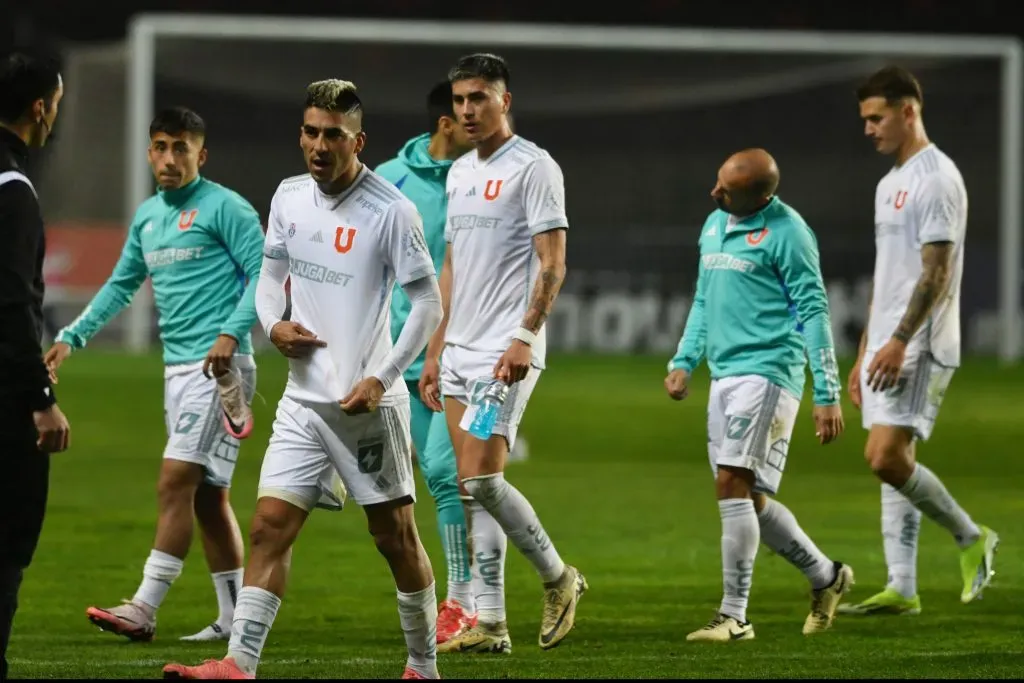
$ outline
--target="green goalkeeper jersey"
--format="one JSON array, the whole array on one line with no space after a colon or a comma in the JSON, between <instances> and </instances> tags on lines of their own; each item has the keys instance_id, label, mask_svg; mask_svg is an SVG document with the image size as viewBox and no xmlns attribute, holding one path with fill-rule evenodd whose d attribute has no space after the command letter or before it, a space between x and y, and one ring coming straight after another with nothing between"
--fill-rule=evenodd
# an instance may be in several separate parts
<instances>
[{"instance_id":1,"label":"green goalkeeper jersey","mask_svg":"<svg viewBox=\"0 0 1024 683\"><path fill-rule=\"evenodd\" d=\"M78 349L84 347L93 336L127 306L147 277L151 277L165 364L202 361L220 333L237 339L239 354L252 354L251 330L256 320L254 294L261 265L264 236L258 214L242 196L219 184L200 177L180 189L159 191L139 207L129 227L127 239L113 273L76 320L59 332L56 339Z\"/></svg>"},{"instance_id":2,"label":"green goalkeeper jersey","mask_svg":"<svg viewBox=\"0 0 1024 683\"><path fill-rule=\"evenodd\" d=\"M761 375L799 397L803 392L808 361L812 375L814 403L819 406L839 403L840 386L831 330L828 301L819 263L819 254L814 234L799 214L776 197L758 213L739 220L720 210L712 211L704 225L699 242L700 256L696 293L677 352L669 364L669 370L683 369L690 372L706 357L713 379L742 375Z\"/></svg>"}]
</instances>

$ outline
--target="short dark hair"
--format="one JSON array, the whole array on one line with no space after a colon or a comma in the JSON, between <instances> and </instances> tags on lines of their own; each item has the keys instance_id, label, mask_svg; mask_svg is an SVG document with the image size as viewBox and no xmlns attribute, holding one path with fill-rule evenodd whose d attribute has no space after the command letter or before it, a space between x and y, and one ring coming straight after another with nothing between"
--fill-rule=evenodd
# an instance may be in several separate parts
<instances>
[{"instance_id":1,"label":"short dark hair","mask_svg":"<svg viewBox=\"0 0 1024 683\"><path fill-rule=\"evenodd\" d=\"M427 101L427 111L429 119L429 124L428 128L432 133L436 131L438 127L438 120L442 117L454 118L454 113L451 82L443 81L434 86L429 93Z\"/></svg>"},{"instance_id":2,"label":"short dark hair","mask_svg":"<svg viewBox=\"0 0 1024 683\"><path fill-rule=\"evenodd\" d=\"M923 105L923 94L921 86L915 77L907 70L898 66L887 66L870 75L856 90L858 101L863 101L872 97L883 97L888 104L893 104L905 98L911 98Z\"/></svg>"},{"instance_id":3,"label":"short dark hair","mask_svg":"<svg viewBox=\"0 0 1024 683\"><path fill-rule=\"evenodd\" d=\"M164 133L173 137L178 137L184 134L191 134L206 140L206 128L204 120L195 112L187 108L178 106L161 110L152 121L149 128L149 134L151 138L158 133Z\"/></svg>"},{"instance_id":4,"label":"short dark hair","mask_svg":"<svg viewBox=\"0 0 1024 683\"><path fill-rule=\"evenodd\" d=\"M0 59L0 121L14 123L23 117L36 100L43 99L48 109L61 81L59 58L55 56L27 50L17 50L4 54Z\"/></svg>"},{"instance_id":5,"label":"short dark hair","mask_svg":"<svg viewBox=\"0 0 1024 683\"><path fill-rule=\"evenodd\" d=\"M481 78L490 83L502 81L507 89L510 84L510 74L505 60L498 55L487 53L477 53L461 57L448 73L448 79L450 83L473 78Z\"/></svg>"},{"instance_id":6,"label":"short dark hair","mask_svg":"<svg viewBox=\"0 0 1024 683\"><path fill-rule=\"evenodd\" d=\"M338 79L327 79L308 84L306 92L305 109L313 107L345 114L354 114L362 112L362 103L356 91L356 85L350 82Z\"/></svg>"}]
</instances>

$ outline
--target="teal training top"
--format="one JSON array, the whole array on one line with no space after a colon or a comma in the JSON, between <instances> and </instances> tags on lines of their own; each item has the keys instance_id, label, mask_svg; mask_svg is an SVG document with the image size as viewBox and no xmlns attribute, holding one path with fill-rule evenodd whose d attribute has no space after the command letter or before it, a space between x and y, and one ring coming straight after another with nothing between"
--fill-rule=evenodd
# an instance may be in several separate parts
<instances>
[{"instance_id":1,"label":"teal training top","mask_svg":"<svg viewBox=\"0 0 1024 683\"><path fill-rule=\"evenodd\" d=\"M165 364L173 364L203 360L219 334L227 334L238 340L238 354L252 354L251 330L257 318L254 297L262 259L264 236L258 213L243 197L218 183L200 177L180 189L159 192L140 205L130 225L126 242L111 276L75 321L60 331L56 339L80 350L94 335L127 306L147 276L151 277Z\"/></svg>"},{"instance_id":2,"label":"teal training top","mask_svg":"<svg viewBox=\"0 0 1024 683\"><path fill-rule=\"evenodd\" d=\"M826 290L823 281L815 235L800 215L777 197L757 213L740 220L719 209L708 215L699 240L700 258L695 297L676 353L669 365L669 370L684 369L691 373L705 356L713 379L743 375L760 375L799 397L803 394L807 359L812 373L815 405L831 405L839 402L841 389L835 357Z\"/></svg>"}]
</instances>

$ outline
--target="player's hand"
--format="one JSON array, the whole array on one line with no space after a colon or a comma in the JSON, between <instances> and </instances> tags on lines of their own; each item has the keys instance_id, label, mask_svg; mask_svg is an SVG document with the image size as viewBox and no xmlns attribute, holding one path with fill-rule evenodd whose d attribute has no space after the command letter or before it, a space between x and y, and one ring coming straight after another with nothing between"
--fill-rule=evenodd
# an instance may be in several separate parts
<instances>
[{"instance_id":1,"label":"player's hand","mask_svg":"<svg viewBox=\"0 0 1024 683\"><path fill-rule=\"evenodd\" d=\"M339 401L340 408L348 415L355 415L375 411L380 402L385 390L381 381L375 377L367 377L360 382L350 393Z\"/></svg>"},{"instance_id":2,"label":"player's hand","mask_svg":"<svg viewBox=\"0 0 1024 683\"><path fill-rule=\"evenodd\" d=\"M493 376L506 384L511 385L524 379L528 373L532 363L532 348L516 338L498 361L493 370Z\"/></svg>"},{"instance_id":3,"label":"player's hand","mask_svg":"<svg viewBox=\"0 0 1024 683\"><path fill-rule=\"evenodd\" d=\"M849 396L854 406L860 411L862 403L861 386L861 381L862 363L859 356L849 374L847 384Z\"/></svg>"},{"instance_id":4,"label":"player's hand","mask_svg":"<svg viewBox=\"0 0 1024 683\"><path fill-rule=\"evenodd\" d=\"M271 341L284 356L291 358L303 358L309 356L315 349L327 347L327 343L298 323L291 321L280 321L272 327L270 337Z\"/></svg>"},{"instance_id":5,"label":"player's hand","mask_svg":"<svg viewBox=\"0 0 1024 683\"><path fill-rule=\"evenodd\" d=\"M37 447L42 451L48 453L54 453L66 450L70 445L70 424L58 406L55 404L46 410L33 412L33 419L38 434Z\"/></svg>"},{"instance_id":6,"label":"player's hand","mask_svg":"<svg viewBox=\"0 0 1024 683\"><path fill-rule=\"evenodd\" d=\"M677 401L685 399L688 395L688 383L690 376L686 370L678 369L670 372L666 377L664 381L665 388L670 398Z\"/></svg>"},{"instance_id":7,"label":"player's hand","mask_svg":"<svg viewBox=\"0 0 1024 683\"><path fill-rule=\"evenodd\" d=\"M48 371L51 384L58 384L57 370L65 360L69 357L72 352L72 348L69 344L62 342L55 342L44 356L43 360Z\"/></svg>"},{"instance_id":8,"label":"player's hand","mask_svg":"<svg viewBox=\"0 0 1024 683\"><path fill-rule=\"evenodd\" d=\"M233 356L238 346L237 340L232 336L225 334L220 334L204 360L202 371L207 378L211 377L209 372L212 368L213 377L220 377L227 373L231 368Z\"/></svg>"},{"instance_id":9,"label":"player's hand","mask_svg":"<svg viewBox=\"0 0 1024 683\"><path fill-rule=\"evenodd\" d=\"M896 385L904 362L907 344L894 338L888 341L875 355L867 369L867 383L873 391L884 391Z\"/></svg>"},{"instance_id":10,"label":"player's hand","mask_svg":"<svg viewBox=\"0 0 1024 683\"><path fill-rule=\"evenodd\" d=\"M819 406L815 406L813 412L813 417L816 428L816 435L822 445L827 444L837 439L844 430L844 422L840 405Z\"/></svg>"},{"instance_id":11,"label":"player's hand","mask_svg":"<svg viewBox=\"0 0 1024 683\"><path fill-rule=\"evenodd\" d=\"M424 404L434 412L443 412L443 406L441 402L440 387L440 365L437 360L428 358L425 362L418 385L420 397Z\"/></svg>"}]
</instances>

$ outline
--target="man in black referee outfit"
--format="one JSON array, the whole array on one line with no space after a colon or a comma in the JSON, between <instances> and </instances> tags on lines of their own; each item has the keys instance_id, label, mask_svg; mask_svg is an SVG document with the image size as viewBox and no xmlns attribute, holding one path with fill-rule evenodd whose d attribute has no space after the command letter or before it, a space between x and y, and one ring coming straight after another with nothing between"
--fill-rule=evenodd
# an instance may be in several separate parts
<instances>
[{"instance_id":1,"label":"man in black referee outfit","mask_svg":"<svg viewBox=\"0 0 1024 683\"><path fill-rule=\"evenodd\" d=\"M57 404L41 351L43 286L42 269L45 248L43 222L36 192L24 169L29 149L43 146L51 134L64 88L57 61L19 51L0 56L0 680L7 678L6 652L24 569L30 564L42 527L47 497L50 453L63 451L69 444L70 426Z\"/></svg>"}]
</instances>

